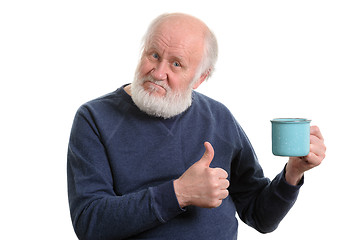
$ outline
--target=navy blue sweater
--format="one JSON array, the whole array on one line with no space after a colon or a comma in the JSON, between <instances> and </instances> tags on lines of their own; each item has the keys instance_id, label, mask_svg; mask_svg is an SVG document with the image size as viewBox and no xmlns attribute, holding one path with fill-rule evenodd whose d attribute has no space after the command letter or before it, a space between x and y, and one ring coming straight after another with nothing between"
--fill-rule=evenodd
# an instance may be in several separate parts
<instances>
[{"instance_id":1,"label":"navy blue sweater","mask_svg":"<svg viewBox=\"0 0 361 240\"><path fill-rule=\"evenodd\" d=\"M167 120L149 116L138 109L122 87L116 91L82 105L76 113L70 137L68 152L68 194L72 221L77 236L82 239L237 239L237 221L235 217L236 212L245 223L263 233L273 231L295 202L300 186L293 186L286 184L283 170L272 182L264 176L250 142L240 126L225 106L197 92L193 92L193 102L190 108L180 115ZM184 209L180 208L174 192L173 181L182 175L190 166L201 158L205 150L202 144L208 140L214 148L215 155L210 167L220 167L228 172L230 182L229 195L218 208L209 209L190 206Z\"/></svg>"}]
</instances>

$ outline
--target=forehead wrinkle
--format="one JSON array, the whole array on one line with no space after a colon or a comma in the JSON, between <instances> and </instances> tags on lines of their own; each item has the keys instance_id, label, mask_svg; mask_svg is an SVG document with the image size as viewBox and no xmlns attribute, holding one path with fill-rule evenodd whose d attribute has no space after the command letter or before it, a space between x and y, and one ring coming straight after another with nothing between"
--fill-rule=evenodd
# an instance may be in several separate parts
<instances>
[{"instance_id":1,"label":"forehead wrinkle","mask_svg":"<svg viewBox=\"0 0 361 240\"><path fill-rule=\"evenodd\" d=\"M149 29L148 42L152 39L157 35L163 35L168 42L177 41L181 40L186 43L188 47L193 47L199 41L204 42L205 37L208 27L200 20L190 15L185 14L181 13L174 13L172 14L166 14L152 25L152 29ZM192 49L191 52L195 52ZM167 43L164 44L168 45ZM181 44L178 45L182 46Z\"/></svg>"},{"instance_id":2,"label":"forehead wrinkle","mask_svg":"<svg viewBox=\"0 0 361 240\"><path fill-rule=\"evenodd\" d=\"M186 47L186 44L180 43L175 42L177 41L172 41L172 37L168 38L162 35L156 36L158 34L156 34L152 36L148 49L154 49L159 52L159 53L164 55L165 51L169 52L169 55L179 58L180 60L184 60L187 55L191 54L190 48Z\"/></svg>"}]
</instances>

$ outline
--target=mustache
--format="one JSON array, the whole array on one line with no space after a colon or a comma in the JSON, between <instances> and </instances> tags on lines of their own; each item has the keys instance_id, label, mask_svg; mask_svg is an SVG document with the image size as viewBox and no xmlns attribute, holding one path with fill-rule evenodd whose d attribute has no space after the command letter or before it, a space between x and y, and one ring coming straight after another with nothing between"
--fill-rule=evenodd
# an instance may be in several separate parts
<instances>
[{"instance_id":1,"label":"mustache","mask_svg":"<svg viewBox=\"0 0 361 240\"><path fill-rule=\"evenodd\" d=\"M141 79L141 82L142 84L148 81L149 82L151 82L159 86L164 88L167 91L171 91L171 90L167 83L166 83L162 80L158 80L153 78L153 77L149 75Z\"/></svg>"}]
</instances>

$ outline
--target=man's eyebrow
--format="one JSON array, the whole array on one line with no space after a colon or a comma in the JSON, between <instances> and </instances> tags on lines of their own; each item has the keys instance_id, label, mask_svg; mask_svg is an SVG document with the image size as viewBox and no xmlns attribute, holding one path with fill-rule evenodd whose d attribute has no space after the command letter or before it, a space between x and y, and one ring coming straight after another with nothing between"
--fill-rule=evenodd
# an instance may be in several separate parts
<instances>
[{"instance_id":1,"label":"man's eyebrow","mask_svg":"<svg viewBox=\"0 0 361 240\"><path fill-rule=\"evenodd\" d=\"M145 46L144 50L145 48L145 51L152 51L156 50L157 51L158 50L157 47L156 47L152 45L147 45L149 46Z\"/></svg>"},{"instance_id":2,"label":"man's eyebrow","mask_svg":"<svg viewBox=\"0 0 361 240\"><path fill-rule=\"evenodd\" d=\"M145 51L149 53L150 52L156 52L160 54L161 54L161 50L154 44L153 44L149 45L149 46L145 48ZM185 57L183 54L172 54L172 52L170 52L170 58L178 60L181 62L184 62L186 58Z\"/></svg>"}]
</instances>

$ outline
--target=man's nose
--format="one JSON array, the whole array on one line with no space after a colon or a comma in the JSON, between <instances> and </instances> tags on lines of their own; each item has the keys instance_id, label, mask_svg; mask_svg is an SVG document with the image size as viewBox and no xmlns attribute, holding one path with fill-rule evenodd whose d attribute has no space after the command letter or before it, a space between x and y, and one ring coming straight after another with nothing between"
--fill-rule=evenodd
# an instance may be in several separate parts
<instances>
[{"instance_id":1,"label":"man's nose","mask_svg":"<svg viewBox=\"0 0 361 240\"><path fill-rule=\"evenodd\" d=\"M166 80L168 76L168 64L163 60L164 61L159 61L154 67L151 73L153 78L157 79L158 80Z\"/></svg>"}]
</instances>

